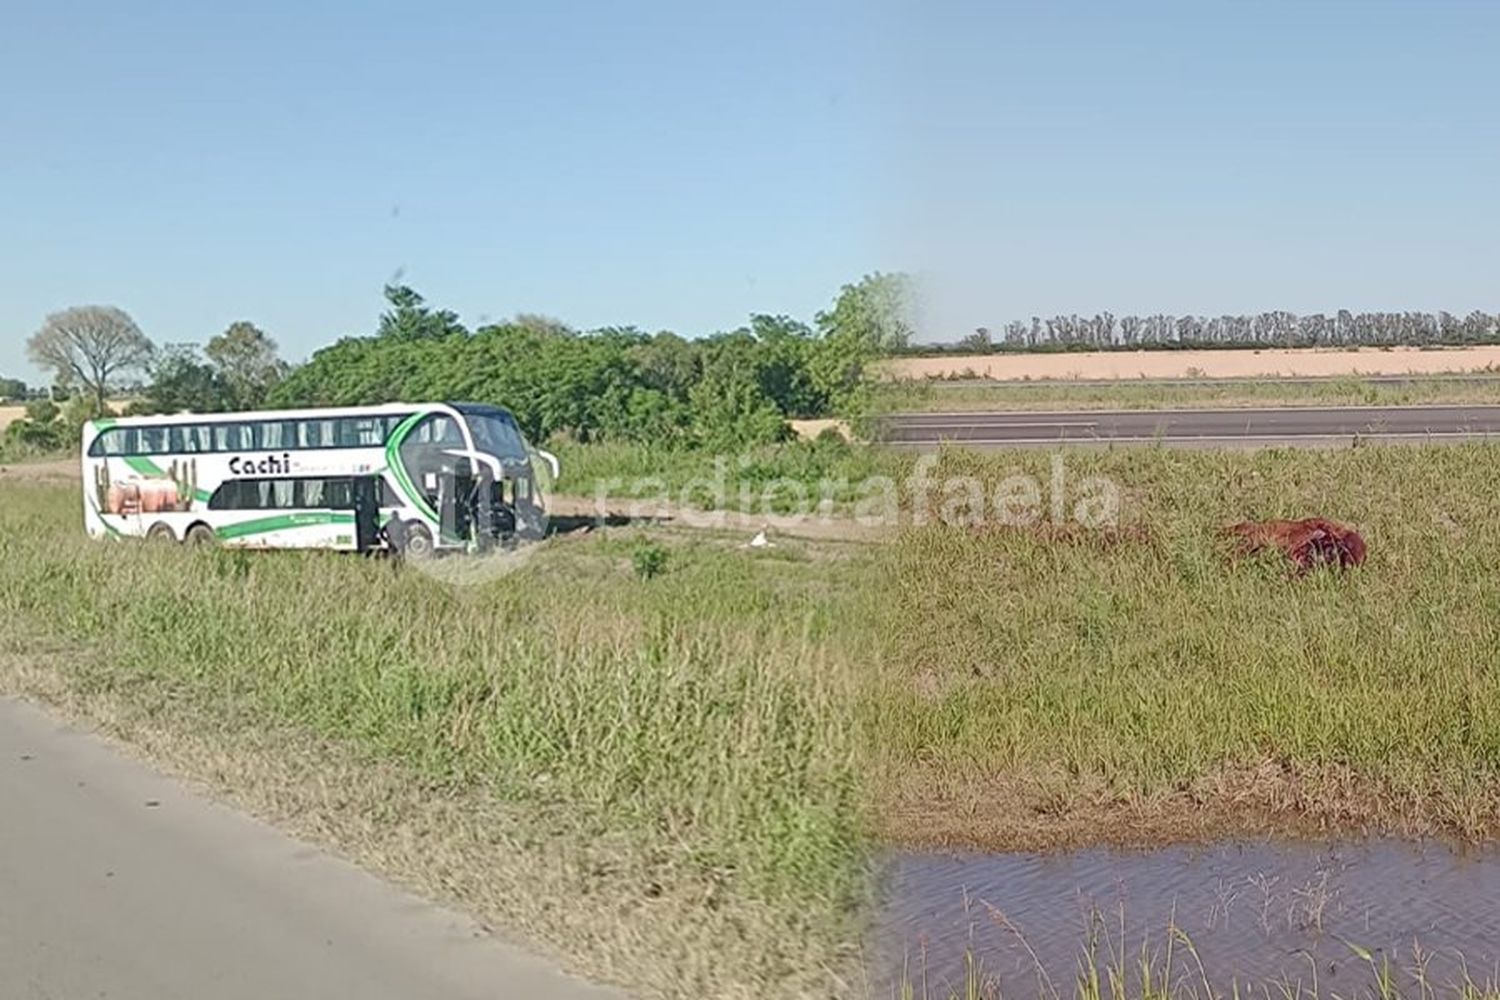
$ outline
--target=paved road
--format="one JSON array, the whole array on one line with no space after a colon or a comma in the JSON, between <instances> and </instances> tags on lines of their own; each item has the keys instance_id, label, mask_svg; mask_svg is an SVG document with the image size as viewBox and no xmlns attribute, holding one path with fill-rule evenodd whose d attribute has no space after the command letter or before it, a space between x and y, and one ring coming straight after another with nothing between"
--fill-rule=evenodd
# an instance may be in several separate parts
<instances>
[{"instance_id":1,"label":"paved road","mask_svg":"<svg viewBox=\"0 0 1500 1000\"><path fill-rule=\"evenodd\" d=\"M601 1000L614 995L578 981L485 935L468 919L405 895L375 878L241 815L196 798L184 788L112 753L100 740L63 729L35 708L0 697L0 996L8 1000L79 1000L102 997L124 1000L465 1000Z\"/></svg>"},{"instance_id":2,"label":"paved road","mask_svg":"<svg viewBox=\"0 0 1500 1000\"><path fill-rule=\"evenodd\" d=\"M1177 446L1265 445L1345 445L1357 438L1387 441L1446 441L1500 436L1500 406L1445 406L1313 407L1041 412L1030 411L896 414L885 418L878 436L887 443L913 447L930 447L944 441L991 447L1054 446L1059 444L1162 443Z\"/></svg>"}]
</instances>

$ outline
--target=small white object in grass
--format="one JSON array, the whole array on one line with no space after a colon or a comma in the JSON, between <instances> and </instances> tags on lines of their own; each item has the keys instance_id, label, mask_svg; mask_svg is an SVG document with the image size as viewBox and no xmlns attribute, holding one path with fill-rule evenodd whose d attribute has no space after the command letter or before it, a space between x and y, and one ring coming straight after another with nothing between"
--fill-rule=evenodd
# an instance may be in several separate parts
<instances>
[{"instance_id":1,"label":"small white object in grass","mask_svg":"<svg viewBox=\"0 0 1500 1000\"><path fill-rule=\"evenodd\" d=\"M767 536L766 529L762 529L749 541L745 547L754 548L763 548L774 547L774 543L770 542Z\"/></svg>"}]
</instances>

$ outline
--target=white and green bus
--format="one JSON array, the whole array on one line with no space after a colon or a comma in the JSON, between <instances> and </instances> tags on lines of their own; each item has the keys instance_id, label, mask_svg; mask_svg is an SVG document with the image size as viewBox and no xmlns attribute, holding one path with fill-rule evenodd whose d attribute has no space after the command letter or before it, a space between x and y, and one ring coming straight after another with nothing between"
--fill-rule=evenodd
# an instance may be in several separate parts
<instances>
[{"instance_id":1,"label":"white and green bus","mask_svg":"<svg viewBox=\"0 0 1500 1000\"><path fill-rule=\"evenodd\" d=\"M533 454L558 475L556 457L530 448L512 415L500 406L466 403L389 403L375 406L225 413L196 413L94 420L84 426L81 442L85 523L91 537L134 537L257 548L319 548L362 551L388 547L418 557L445 550L474 551L539 534L544 524L544 501Z\"/></svg>"}]
</instances>

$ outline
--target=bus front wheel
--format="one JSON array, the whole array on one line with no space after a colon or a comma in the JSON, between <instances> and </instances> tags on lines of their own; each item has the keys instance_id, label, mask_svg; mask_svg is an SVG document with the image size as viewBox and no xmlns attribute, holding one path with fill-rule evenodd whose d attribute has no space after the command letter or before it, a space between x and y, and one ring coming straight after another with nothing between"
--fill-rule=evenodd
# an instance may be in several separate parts
<instances>
[{"instance_id":1,"label":"bus front wheel","mask_svg":"<svg viewBox=\"0 0 1500 1000\"><path fill-rule=\"evenodd\" d=\"M405 525L404 542L402 548L403 554L408 558L419 560L427 559L433 556L435 549L432 535L426 526L418 522L409 522Z\"/></svg>"}]
</instances>

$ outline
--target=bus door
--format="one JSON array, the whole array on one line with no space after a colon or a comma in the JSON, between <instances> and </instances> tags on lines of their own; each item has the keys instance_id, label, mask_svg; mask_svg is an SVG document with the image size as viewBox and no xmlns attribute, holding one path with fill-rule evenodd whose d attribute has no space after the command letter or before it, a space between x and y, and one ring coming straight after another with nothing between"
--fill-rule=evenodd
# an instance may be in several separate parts
<instances>
[{"instance_id":1,"label":"bus door","mask_svg":"<svg viewBox=\"0 0 1500 1000\"><path fill-rule=\"evenodd\" d=\"M461 458L455 461L451 471L445 470L440 489L440 521L443 534L461 540L471 539L473 525L475 480L468 459Z\"/></svg>"},{"instance_id":2,"label":"bus door","mask_svg":"<svg viewBox=\"0 0 1500 1000\"><path fill-rule=\"evenodd\" d=\"M352 503L354 518L356 548L360 552L368 552L379 546L380 479L374 476L355 476L352 481Z\"/></svg>"}]
</instances>

